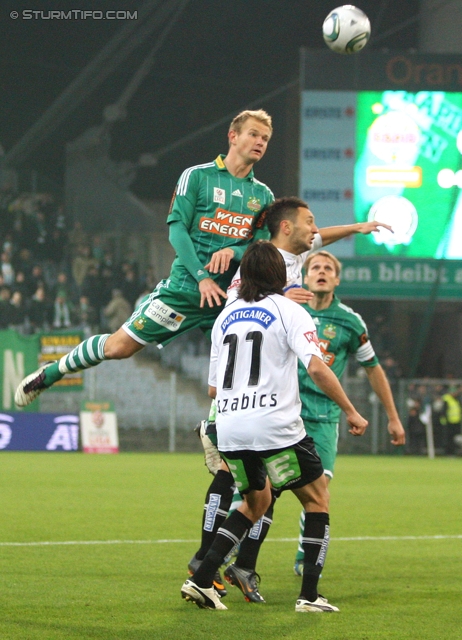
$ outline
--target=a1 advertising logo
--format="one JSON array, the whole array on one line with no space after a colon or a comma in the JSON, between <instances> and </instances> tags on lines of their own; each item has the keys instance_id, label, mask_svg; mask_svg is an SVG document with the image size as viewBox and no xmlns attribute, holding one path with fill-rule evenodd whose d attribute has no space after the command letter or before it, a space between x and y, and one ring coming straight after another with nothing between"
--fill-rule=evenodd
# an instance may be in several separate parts
<instances>
[{"instance_id":1,"label":"a1 advertising logo","mask_svg":"<svg viewBox=\"0 0 462 640\"><path fill-rule=\"evenodd\" d=\"M31 451L78 451L79 419L78 415L60 414L18 413L0 413L0 450Z\"/></svg>"}]
</instances>

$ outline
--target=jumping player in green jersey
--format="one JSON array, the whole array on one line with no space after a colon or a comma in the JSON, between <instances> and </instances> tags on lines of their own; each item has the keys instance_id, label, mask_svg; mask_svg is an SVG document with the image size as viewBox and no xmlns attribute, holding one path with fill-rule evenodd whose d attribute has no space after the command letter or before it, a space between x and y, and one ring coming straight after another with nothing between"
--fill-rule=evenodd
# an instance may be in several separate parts
<instances>
[{"instance_id":1,"label":"jumping player in green jersey","mask_svg":"<svg viewBox=\"0 0 462 640\"><path fill-rule=\"evenodd\" d=\"M332 370L339 379L342 375L350 355L354 355L365 370L372 388L384 406L388 419L388 430L392 437L392 445L403 445L405 441L405 432L398 415L388 381L370 342L366 326L361 316L340 301L335 294L335 289L340 283L341 264L336 257L325 250L309 255L304 265L306 273L304 283L315 296L306 304L302 305L312 316L316 326L320 345L324 361ZM299 387L302 404L301 415L308 435L312 437L328 480L333 477L337 449L340 408L325 395L310 379L299 365ZM293 570L300 576L303 565L303 549L300 541ZM301 531L303 531L304 512L301 518Z\"/></svg>"},{"instance_id":2,"label":"jumping player in green jersey","mask_svg":"<svg viewBox=\"0 0 462 640\"><path fill-rule=\"evenodd\" d=\"M254 177L253 167L265 154L272 132L271 118L264 110L240 112L231 122L228 133L229 148L226 156L219 155L215 161L185 169L176 187L167 221L169 225L169 239L176 253L169 278L160 282L152 293L143 300L124 325L113 334L102 334L90 337L57 362L47 364L25 378L16 389L15 404L20 407L28 405L41 393L67 374L95 366L104 360L128 358L143 348L146 344L156 342L160 345L195 327L209 332L221 308L228 286L248 243L258 237L265 237L265 232L258 229L252 238L253 223L262 209L275 199L270 189Z\"/></svg>"}]
</instances>

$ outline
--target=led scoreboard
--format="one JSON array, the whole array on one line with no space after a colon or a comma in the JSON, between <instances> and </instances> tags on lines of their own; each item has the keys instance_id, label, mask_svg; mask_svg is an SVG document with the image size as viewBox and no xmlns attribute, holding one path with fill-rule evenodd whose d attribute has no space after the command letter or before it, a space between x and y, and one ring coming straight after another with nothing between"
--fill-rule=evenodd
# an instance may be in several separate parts
<instances>
[{"instance_id":1,"label":"led scoreboard","mask_svg":"<svg viewBox=\"0 0 462 640\"><path fill-rule=\"evenodd\" d=\"M390 68L390 57L376 55L349 65L338 82L332 81L328 91L322 88L322 81L316 81L312 90L308 78L303 85L301 104L300 196L308 201L320 226L377 220L391 224L395 233L384 231L366 236L358 234L335 245L335 253L341 257L369 256L406 258L462 259L462 64L455 68L455 74L440 79L436 76L413 75L401 76L394 67L395 78L359 72L358 64L373 66L372 62ZM326 60L329 65L339 63L321 55L317 60ZM346 89L349 74L353 90ZM445 90L449 87L460 86L460 91ZM428 89L429 84L438 88Z\"/></svg>"}]
</instances>

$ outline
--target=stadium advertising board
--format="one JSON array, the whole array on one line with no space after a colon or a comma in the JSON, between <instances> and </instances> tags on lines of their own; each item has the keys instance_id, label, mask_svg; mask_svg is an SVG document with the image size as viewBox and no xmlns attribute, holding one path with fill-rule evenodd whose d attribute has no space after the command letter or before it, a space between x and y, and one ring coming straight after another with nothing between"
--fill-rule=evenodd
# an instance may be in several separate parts
<instances>
[{"instance_id":1,"label":"stadium advertising board","mask_svg":"<svg viewBox=\"0 0 462 640\"><path fill-rule=\"evenodd\" d=\"M73 332L65 332L45 333L40 335L40 344L39 367L51 360L57 360L66 355L82 342L84 337L81 332L75 331ZM84 382L83 375L83 371L66 374L62 379L54 383L50 390L53 391L82 391Z\"/></svg>"},{"instance_id":2,"label":"stadium advertising board","mask_svg":"<svg viewBox=\"0 0 462 640\"><path fill-rule=\"evenodd\" d=\"M37 335L25 336L19 334L13 330L0 331L0 386L1 384L0 407L1 411L15 411L14 398L14 394L18 385L28 372L33 371L37 368L37 362L39 350L39 338ZM23 409L28 412L38 411L39 401L37 399L28 406Z\"/></svg>"},{"instance_id":3,"label":"stadium advertising board","mask_svg":"<svg viewBox=\"0 0 462 640\"><path fill-rule=\"evenodd\" d=\"M462 283L462 261L415 260L386 258L382 259L372 258L342 258L342 272L341 283L337 290L340 297L350 297L363 298L367 297L382 298L422 299L429 298L437 288L438 299L452 300L461 299Z\"/></svg>"},{"instance_id":4,"label":"stadium advertising board","mask_svg":"<svg viewBox=\"0 0 462 640\"><path fill-rule=\"evenodd\" d=\"M462 69L460 58L436 55L363 53L357 56L333 56L328 52L305 52L302 58L301 136L300 161L300 194L310 205L320 226L377 220L392 224L395 234L385 231L365 236L358 234L333 246L332 251L341 258L396 258L401 265L402 259L429 260L427 274L435 267L433 260L462 260ZM365 295L384 295L386 281L378 276L388 273L384 260L381 266L364 265L363 275L370 268L370 286L364 290ZM458 267L444 264L447 281L442 280L439 294L454 297L450 284L458 284ZM401 269L410 279L413 265ZM413 297L425 296L416 287ZM380 291L374 290L373 282L380 286Z\"/></svg>"},{"instance_id":5,"label":"stadium advertising board","mask_svg":"<svg viewBox=\"0 0 462 640\"><path fill-rule=\"evenodd\" d=\"M69 452L78 450L79 419L78 415L60 414L22 413L0 413L0 450L23 451L64 451Z\"/></svg>"},{"instance_id":6,"label":"stadium advertising board","mask_svg":"<svg viewBox=\"0 0 462 640\"><path fill-rule=\"evenodd\" d=\"M112 402L83 402L80 415L82 446L84 453L118 453L119 449L117 419Z\"/></svg>"},{"instance_id":7,"label":"stadium advertising board","mask_svg":"<svg viewBox=\"0 0 462 640\"><path fill-rule=\"evenodd\" d=\"M300 64L302 90L371 90L375 91L392 90L405 90L415 92L423 90L456 92L462 90L462 61L460 55L410 52L385 52L369 50L362 51L359 55L346 56L334 55L328 50L311 50L303 49Z\"/></svg>"}]
</instances>

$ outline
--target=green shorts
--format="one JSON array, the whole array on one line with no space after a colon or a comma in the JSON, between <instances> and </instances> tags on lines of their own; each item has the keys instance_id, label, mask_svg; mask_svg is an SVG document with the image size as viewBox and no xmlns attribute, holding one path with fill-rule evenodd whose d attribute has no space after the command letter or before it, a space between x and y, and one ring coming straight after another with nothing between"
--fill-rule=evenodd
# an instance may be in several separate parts
<instances>
[{"instance_id":1,"label":"green shorts","mask_svg":"<svg viewBox=\"0 0 462 640\"><path fill-rule=\"evenodd\" d=\"M159 283L154 291L142 300L129 319L122 327L134 340L143 345L155 342L162 344L170 341L174 338L194 328L199 328L205 332L210 332L216 318L222 310L224 306L205 307L200 309L200 292L180 291L173 289L170 281L164 280Z\"/></svg>"},{"instance_id":2,"label":"green shorts","mask_svg":"<svg viewBox=\"0 0 462 640\"><path fill-rule=\"evenodd\" d=\"M304 420L305 429L307 434L314 440L316 450L321 459L325 474L333 479L334 471L334 467L337 451L339 427L338 423L312 422Z\"/></svg>"}]
</instances>

